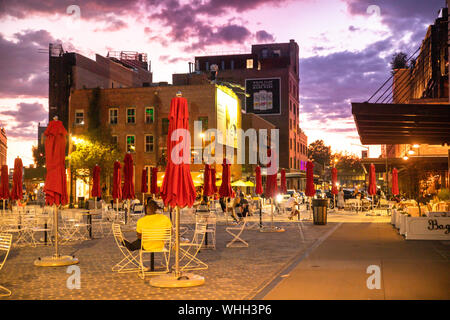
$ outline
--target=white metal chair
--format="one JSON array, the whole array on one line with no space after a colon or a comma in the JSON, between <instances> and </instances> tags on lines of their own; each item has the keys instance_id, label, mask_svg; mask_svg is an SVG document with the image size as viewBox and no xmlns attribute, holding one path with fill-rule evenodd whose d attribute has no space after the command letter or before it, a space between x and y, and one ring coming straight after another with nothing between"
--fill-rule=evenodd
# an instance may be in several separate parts
<instances>
[{"instance_id":1,"label":"white metal chair","mask_svg":"<svg viewBox=\"0 0 450 320\"><path fill-rule=\"evenodd\" d=\"M248 243L240 237L245 229L247 222L247 218L243 218L236 226L228 227L226 228L226 232L234 237L233 238L229 243L227 243L226 247L248 247Z\"/></svg>"},{"instance_id":2,"label":"white metal chair","mask_svg":"<svg viewBox=\"0 0 450 320\"><path fill-rule=\"evenodd\" d=\"M10 251L12 243L12 234L4 233L0 233L0 253L2 253L5 255L0 263L0 270L2 269L5 263ZM0 285L0 297L4 297L11 296L12 292L8 289Z\"/></svg>"},{"instance_id":3,"label":"white metal chair","mask_svg":"<svg viewBox=\"0 0 450 320\"><path fill-rule=\"evenodd\" d=\"M80 214L76 212L66 211L61 211L62 224L59 228L58 232L60 233L61 244L65 244L71 241L82 241L88 239L87 232L88 224L83 222L83 218Z\"/></svg>"},{"instance_id":4,"label":"white metal chair","mask_svg":"<svg viewBox=\"0 0 450 320\"><path fill-rule=\"evenodd\" d=\"M165 228L150 228L142 229L141 242L141 248L139 251L139 269L140 267L139 276L140 278L144 279L146 274L158 274L169 273L170 271L169 263L170 259L170 253L172 242L172 226ZM161 271L147 271L148 269L144 266L143 261L143 255L146 253L162 253L164 258L165 268Z\"/></svg>"},{"instance_id":5,"label":"white metal chair","mask_svg":"<svg viewBox=\"0 0 450 320\"><path fill-rule=\"evenodd\" d=\"M187 261L180 267L181 271L204 270L208 268L208 265L199 259L197 256L201 249L204 242L205 237L207 230L207 221L197 222L196 227L194 231L193 237L191 242L186 243L180 242L180 262Z\"/></svg>"},{"instance_id":6,"label":"white metal chair","mask_svg":"<svg viewBox=\"0 0 450 320\"><path fill-rule=\"evenodd\" d=\"M124 239L120 224L116 223L112 223L112 230L115 241L119 249L123 256L122 260L121 260L112 267L112 272L123 273L139 272L140 268L138 257L138 251L133 252L127 249L123 244Z\"/></svg>"}]
</instances>

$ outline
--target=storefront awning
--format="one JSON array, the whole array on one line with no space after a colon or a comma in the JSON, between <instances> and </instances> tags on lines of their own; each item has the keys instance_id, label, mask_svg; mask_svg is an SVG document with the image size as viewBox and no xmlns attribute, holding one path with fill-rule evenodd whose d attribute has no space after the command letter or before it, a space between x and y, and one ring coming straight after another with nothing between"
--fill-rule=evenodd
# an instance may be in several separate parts
<instances>
[{"instance_id":1,"label":"storefront awning","mask_svg":"<svg viewBox=\"0 0 450 320\"><path fill-rule=\"evenodd\" d=\"M369 103L352 103L352 112L361 142L363 145L394 144L429 144L440 145L445 143L450 144L450 104L391 104Z\"/></svg>"}]
</instances>

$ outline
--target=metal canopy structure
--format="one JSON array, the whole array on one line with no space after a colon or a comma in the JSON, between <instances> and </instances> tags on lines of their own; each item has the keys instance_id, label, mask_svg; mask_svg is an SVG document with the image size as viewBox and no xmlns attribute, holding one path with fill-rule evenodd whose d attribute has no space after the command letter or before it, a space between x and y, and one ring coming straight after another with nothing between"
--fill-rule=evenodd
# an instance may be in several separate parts
<instances>
[{"instance_id":1,"label":"metal canopy structure","mask_svg":"<svg viewBox=\"0 0 450 320\"><path fill-rule=\"evenodd\" d=\"M445 143L450 144L450 104L393 104L371 103L363 102L365 103L352 103L352 112L361 142L364 145L395 144L427 144L440 145Z\"/></svg>"}]
</instances>

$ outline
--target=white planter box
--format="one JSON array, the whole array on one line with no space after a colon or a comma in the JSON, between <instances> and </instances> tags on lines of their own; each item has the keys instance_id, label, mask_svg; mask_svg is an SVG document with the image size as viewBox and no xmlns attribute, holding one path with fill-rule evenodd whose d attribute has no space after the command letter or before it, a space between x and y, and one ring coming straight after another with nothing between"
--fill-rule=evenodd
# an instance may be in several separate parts
<instances>
[{"instance_id":1,"label":"white planter box","mask_svg":"<svg viewBox=\"0 0 450 320\"><path fill-rule=\"evenodd\" d=\"M397 212L398 211L394 209L393 211L392 209L391 219L390 223L393 225L395 225L396 218Z\"/></svg>"},{"instance_id":2,"label":"white planter box","mask_svg":"<svg viewBox=\"0 0 450 320\"><path fill-rule=\"evenodd\" d=\"M406 221L408 217L409 218L407 214L400 214L400 220L399 231L400 235L405 235L406 231L406 227L407 223Z\"/></svg>"},{"instance_id":3,"label":"white planter box","mask_svg":"<svg viewBox=\"0 0 450 320\"><path fill-rule=\"evenodd\" d=\"M450 240L450 217L407 217L405 222L406 227L405 236L407 240Z\"/></svg>"}]
</instances>

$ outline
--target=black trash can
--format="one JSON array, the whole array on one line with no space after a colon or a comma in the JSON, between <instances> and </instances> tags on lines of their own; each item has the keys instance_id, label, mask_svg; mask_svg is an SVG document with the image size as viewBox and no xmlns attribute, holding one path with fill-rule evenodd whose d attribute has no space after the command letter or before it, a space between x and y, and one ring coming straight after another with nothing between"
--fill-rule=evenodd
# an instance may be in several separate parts
<instances>
[{"instance_id":1,"label":"black trash can","mask_svg":"<svg viewBox=\"0 0 450 320\"><path fill-rule=\"evenodd\" d=\"M313 217L313 223L317 225L326 225L327 223L327 215L328 199L312 199Z\"/></svg>"}]
</instances>

